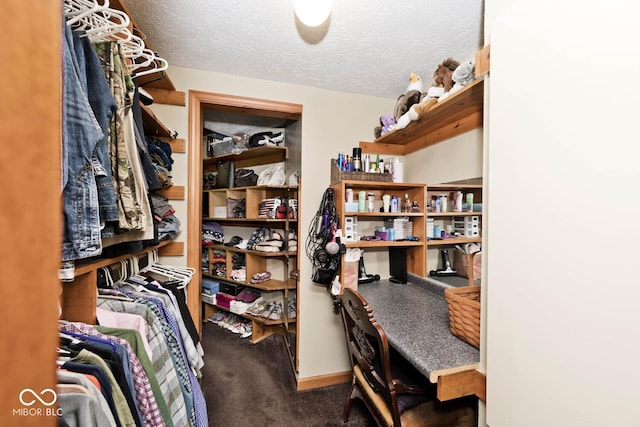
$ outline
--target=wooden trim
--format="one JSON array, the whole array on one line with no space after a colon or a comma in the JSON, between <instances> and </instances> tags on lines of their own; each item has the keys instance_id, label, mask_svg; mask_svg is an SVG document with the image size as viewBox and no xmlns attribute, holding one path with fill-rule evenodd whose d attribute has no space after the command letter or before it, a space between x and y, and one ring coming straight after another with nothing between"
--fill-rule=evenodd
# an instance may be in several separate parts
<instances>
[{"instance_id":1,"label":"wooden trim","mask_svg":"<svg viewBox=\"0 0 640 427\"><path fill-rule=\"evenodd\" d=\"M158 252L159 256L184 256L184 242L176 242L174 241L165 246L159 248Z\"/></svg>"},{"instance_id":2,"label":"wooden trim","mask_svg":"<svg viewBox=\"0 0 640 427\"><path fill-rule=\"evenodd\" d=\"M488 45L476 53L475 66L475 77L479 78L489 73L490 69L490 45Z\"/></svg>"},{"instance_id":3,"label":"wooden trim","mask_svg":"<svg viewBox=\"0 0 640 427\"><path fill-rule=\"evenodd\" d=\"M359 146L364 154L378 154L398 156L405 156L405 146L398 144L390 144L370 142L360 141Z\"/></svg>"},{"instance_id":4,"label":"wooden trim","mask_svg":"<svg viewBox=\"0 0 640 427\"><path fill-rule=\"evenodd\" d=\"M297 387L297 391L301 391L335 385L349 383L352 381L353 375L352 371L348 371L344 372L341 372L305 378L298 378Z\"/></svg>"},{"instance_id":5,"label":"wooden trim","mask_svg":"<svg viewBox=\"0 0 640 427\"><path fill-rule=\"evenodd\" d=\"M471 370L467 370L439 376L437 382L437 396L440 401L444 401L466 396L475 395L482 401L486 401L486 375L475 369Z\"/></svg>"},{"instance_id":6,"label":"wooden trim","mask_svg":"<svg viewBox=\"0 0 640 427\"><path fill-rule=\"evenodd\" d=\"M4 368L0 393L0 426L50 427L57 426L57 417L13 415L13 410L27 409L19 401L20 392L28 387L38 394L46 388L55 389L58 304L60 286L57 276L61 257L62 219L61 192L62 70L61 0L45 1L3 0L0 22L6 42L2 46L3 57L7 61L0 71L3 105L0 109L0 127L4 136L0 153L0 177L4 185L1 195L0 232L4 243L0 247L0 269L3 275L0 290L0 340L6 347L0 354L0 363ZM31 409L45 409L37 402Z\"/></svg>"},{"instance_id":7,"label":"wooden trim","mask_svg":"<svg viewBox=\"0 0 640 427\"><path fill-rule=\"evenodd\" d=\"M291 103L238 96L190 90L190 97L196 98L200 107L205 107L210 110L223 111L256 115L266 117L284 118L285 119L296 120L300 118L302 113L302 105Z\"/></svg>"},{"instance_id":8,"label":"wooden trim","mask_svg":"<svg viewBox=\"0 0 640 427\"><path fill-rule=\"evenodd\" d=\"M156 137L158 140L169 143L171 147L172 152L175 153L186 153L186 142L184 138L178 138L172 139L168 137Z\"/></svg>"},{"instance_id":9,"label":"wooden trim","mask_svg":"<svg viewBox=\"0 0 640 427\"><path fill-rule=\"evenodd\" d=\"M172 90L163 89L159 88L148 87L144 89L152 96L154 104L160 104L182 106L186 106L186 96L185 92Z\"/></svg>"},{"instance_id":10,"label":"wooden trim","mask_svg":"<svg viewBox=\"0 0 640 427\"><path fill-rule=\"evenodd\" d=\"M483 112L480 111L461 118L457 121L442 127L430 133L425 134L415 139L404 146L406 153L411 153L449 139L468 131L481 127L483 123Z\"/></svg>"},{"instance_id":11,"label":"wooden trim","mask_svg":"<svg viewBox=\"0 0 640 427\"><path fill-rule=\"evenodd\" d=\"M202 133L203 117L201 105L203 101L198 93L190 90L188 118L189 122L188 145L188 173L187 196L188 203L187 216L187 266L197 271L201 270L202 197ZM201 285L201 275L196 274L187 288L188 308L193 318L198 333L202 335L202 305L200 301Z\"/></svg>"},{"instance_id":12,"label":"wooden trim","mask_svg":"<svg viewBox=\"0 0 640 427\"><path fill-rule=\"evenodd\" d=\"M155 193L166 197L170 200L185 200L185 186L172 185L172 186L155 191Z\"/></svg>"},{"instance_id":13,"label":"wooden trim","mask_svg":"<svg viewBox=\"0 0 640 427\"><path fill-rule=\"evenodd\" d=\"M283 102L200 91L189 90L189 107L188 168L189 172L187 194L188 203L187 222L188 226L187 235L187 266L200 271L201 257L202 199L202 168L203 156L202 143L203 109L249 114L267 117L283 118L293 120L301 119L303 105ZM201 321L202 317L200 300L201 280L201 275L195 275L187 289L188 306L194 320L199 333L201 333Z\"/></svg>"}]
</instances>

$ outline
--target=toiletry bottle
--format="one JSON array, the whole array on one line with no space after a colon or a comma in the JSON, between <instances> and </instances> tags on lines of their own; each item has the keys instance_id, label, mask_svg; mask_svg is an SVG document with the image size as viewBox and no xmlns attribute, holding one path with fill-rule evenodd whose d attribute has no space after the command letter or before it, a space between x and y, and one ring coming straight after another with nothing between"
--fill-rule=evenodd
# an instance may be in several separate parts
<instances>
[{"instance_id":1,"label":"toiletry bottle","mask_svg":"<svg viewBox=\"0 0 640 427\"><path fill-rule=\"evenodd\" d=\"M379 173L380 158L379 155L380 154L376 155L375 172Z\"/></svg>"},{"instance_id":2,"label":"toiletry bottle","mask_svg":"<svg viewBox=\"0 0 640 427\"><path fill-rule=\"evenodd\" d=\"M403 178L403 169L402 171L403 166L400 162L398 158L396 157L394 161L393 167L392 180L394 182L402 182Z\"/></svg>"},{"instance_id":3,"label":"toiletry bottle","mask_svg":"<svg viewBox=\"0 0 640 427\"><path fill-rule=\"evenodd\" d=\"M379 173L384 173L384 160L382 159L380 159L378 165Z\"/></svg>"},{"instance_id":4,"label":"toiletry bottle","mask_svg":"<svg viewBox=\"0 0 640 427\"><path fill-rule=\"evenodd\" d=\"M370 172L370 161L369 154L367 154L367 155L364 162L364 172Z\"/></svg>"},{"instance_id":5,"label":"toiletry bottle","mask_svg":"<svg viewBox=\"0 0 640 427\"><path fill-rule=\"evenodd\" d=\"M404 206L404 207L403 211L408 213L411 212L412 208L412 204L410 199L409 198L408 193L405 193Z\"/></svg>"}]
</instances>

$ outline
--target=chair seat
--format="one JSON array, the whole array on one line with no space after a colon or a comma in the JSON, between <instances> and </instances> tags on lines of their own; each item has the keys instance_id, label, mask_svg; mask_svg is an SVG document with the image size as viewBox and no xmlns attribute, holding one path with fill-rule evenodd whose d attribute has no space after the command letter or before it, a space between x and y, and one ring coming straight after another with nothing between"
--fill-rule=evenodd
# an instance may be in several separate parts
<instances>
[{"instance_id":1,"label":"chair seat","mask_svg":"<svg viewBox=\"0 0 640 427\"><path fill-rule=\"evenodd\" d=\"M439 402L435 400L428 400L410 408L401 413L400 417L402 427L476 427L475 413L471 406L466 402ZM391 412L383 397L376 393L367 382L360 368L356 365L353 369L354 376L358 387L366 394L365 398L377 409L388 427L393 427L393 421Z\"/></svg>"}]
</instances>

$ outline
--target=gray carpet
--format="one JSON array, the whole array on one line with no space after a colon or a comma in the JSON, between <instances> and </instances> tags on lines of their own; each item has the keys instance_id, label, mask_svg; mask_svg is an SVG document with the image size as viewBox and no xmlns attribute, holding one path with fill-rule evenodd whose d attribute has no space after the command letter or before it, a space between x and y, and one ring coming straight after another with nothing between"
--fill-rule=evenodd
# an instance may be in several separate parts
<instances>
[{"instance_id":1,"label":"gray carpet","mask_svg":"<svg viewBox=\"0 0 640 427\"><path fill-rule=\"evenodd\" d=\"M375 425L363 404L359 400L354 401L349 422L343 423L343 409L350 385L346 384L305 391L295 391L295 380L288 357L283 338L276 334L254 345L248 339L244 339L214 324L206 322L203 325L203 344L205 352L202 386L208 409L209 424L213 427L275 426L280 427L290 427L371 426Z\"/></svg>"}]
</instances>

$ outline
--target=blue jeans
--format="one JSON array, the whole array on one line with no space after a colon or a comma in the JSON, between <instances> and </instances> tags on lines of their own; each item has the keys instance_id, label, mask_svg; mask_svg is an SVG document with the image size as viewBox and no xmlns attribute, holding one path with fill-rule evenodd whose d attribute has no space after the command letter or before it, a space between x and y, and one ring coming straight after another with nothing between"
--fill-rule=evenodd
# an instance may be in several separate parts
<instances>
[{"instance_id":1,"label":"blue jeans","mask_svg":"<svg viewBox=\"0 0 640 427\"><path fill-rule=\"evenodd\" d=\"M72 32L63 21L65 39L63 43L63 194L64 230L62 260L65 261L95 256L101 253L100 219L99 217L97 189L92 160L97 144L104 136L89 104L78 75L73 46Z\"/></svg>"}]
</instances>

